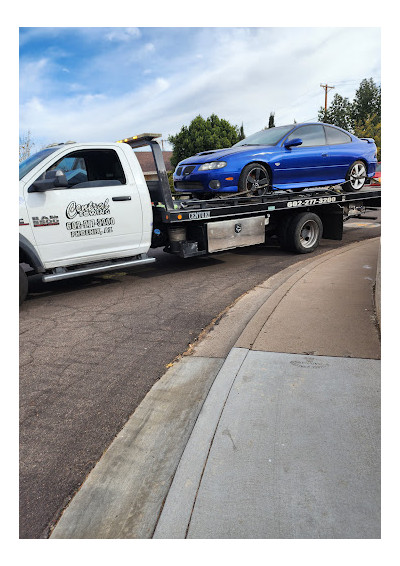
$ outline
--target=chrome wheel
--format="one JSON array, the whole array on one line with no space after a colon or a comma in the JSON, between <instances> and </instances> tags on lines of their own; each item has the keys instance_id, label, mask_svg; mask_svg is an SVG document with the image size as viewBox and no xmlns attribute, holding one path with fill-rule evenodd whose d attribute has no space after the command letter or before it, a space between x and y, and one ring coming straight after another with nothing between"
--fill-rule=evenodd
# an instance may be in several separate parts
<instances>
[{"instance_id":1,"label":"chrome wheel","mask_svg":"<svg viewBox=\"0 0 400 566\"><path fill-rule=\"evenodd\" d=\"M278 227L278 234L280 245L284 250L300 253L310 253L318 247L323 231L323 225L320 217L314 213L308 212L299 212L299 213L284 215Z\"/></svg>"},{"instance_id":2,"label":"chrome wheel","mask_svg":"<svg viewBox=\"0 0 400 566\"><path fill-rule=\"evenodd\" d=\"M355 162L351 168L349 176L349 181L350 185L353 190L360 190L364 185L367 174L365 165L361 162Z\"/></svg>"},{"instance_id":3,"label":"chrome wheel","mask_svg":"<svg viewBox=\"0 0 400 566\"><path fill-rule=\"evenodd\" d=\"M300 227L300 233L299 237L301 246L307 249L312 248L319 239L320 229L316 221L314 220L308 220Z\"/></svg>"}]
</instances>

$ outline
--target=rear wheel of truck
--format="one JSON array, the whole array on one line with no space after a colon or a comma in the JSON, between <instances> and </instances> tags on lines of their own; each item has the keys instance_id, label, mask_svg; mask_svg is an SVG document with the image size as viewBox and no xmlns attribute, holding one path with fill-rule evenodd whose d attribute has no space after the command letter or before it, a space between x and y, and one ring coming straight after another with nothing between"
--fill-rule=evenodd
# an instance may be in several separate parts
<instances>
[{"instance_id":1,"label":"rear wheel of truck","mask_svg":"<svg viewBox=\"0 0 400 566\"><path fill-rule=\"evenodd\" d=\"M287 226L284 241L285 249L299 253L311 253L318 247L322 234L323 227L321 219L316 214L309 212L295 214Z\"/></svg>"},{"instance_id":2,"label":"rear wheel of truck","mask_svg":"<svg viewBox=\"0 0 400 566\"><path fill-rule=\"evenodd\" d=\"M21 305L24 301L25 300L28 293L28 278L23 268L19 264L19 305Z\"/></svg>"},{"instance_id":3,"label":"rear wheel of truck","mask_svg":"<svg viewBox=\"0 0 400 566\"><path fill-rule=\"evenodd\" d=\"M289 216L282 217L279 223L277 234L278 236L279 242L281 249L288 251L290 251L290 249L287 240L288 228L290 223L292 219L292 215L287 215Z\"/></svg>"}]
</instances>

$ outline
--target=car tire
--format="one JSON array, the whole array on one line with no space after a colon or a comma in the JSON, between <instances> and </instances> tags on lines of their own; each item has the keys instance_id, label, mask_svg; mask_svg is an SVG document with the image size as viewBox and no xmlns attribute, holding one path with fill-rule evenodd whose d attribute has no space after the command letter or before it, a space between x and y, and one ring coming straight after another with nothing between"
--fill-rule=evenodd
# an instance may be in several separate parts
<instances>
[{"instance_id":1,"label":"car tire","mask_svg":"<svg viewBox=\"0 0 400 566\"><path fill-rule=\"evenodd\" d=\"M22 305L28 293L28 278L23 268L19 264L19 305Z\"/></svg>"},{"instance_id":2,"label":"car tire","mask_svg":"<svg viewBox=\"0 0 400 566\"><path fill-rule=\"evenodd\" d=\"M313 252L318 246L322 236L323 228L322 222L319 216L310 212L302 212L294 215L283 229L285 233L282 239L283 245L286 250L304 254Z\"/></svg>"},{"instance_id":3,"label":"car tire","mask_svg":"<svg viewBox=\"0 0 400 566\"><path fill-rule=\"evenodd\" d=\"M268 171L264 165L260 163L255 162L246 165L243 169L240 175L238 185L238 192L249 194L256 196L263 196L271 190L270 185L270 176ZM258 185L259 181L264 181L269 181L261 186Z\"/></svg>"},{"instance_id":4,"label":"car tire","mask_svg":"<svg viewBox=\"0 0 400 566\"><path fill-rule=\"evenodd\" d=\"M367 175L367 171L365 163L363 161L357 160L350 166L347 173L345 177L346 181L343 185L343 189L347 192L360 191L364 186L366 181Z\"/></svg>"}]
</instances>

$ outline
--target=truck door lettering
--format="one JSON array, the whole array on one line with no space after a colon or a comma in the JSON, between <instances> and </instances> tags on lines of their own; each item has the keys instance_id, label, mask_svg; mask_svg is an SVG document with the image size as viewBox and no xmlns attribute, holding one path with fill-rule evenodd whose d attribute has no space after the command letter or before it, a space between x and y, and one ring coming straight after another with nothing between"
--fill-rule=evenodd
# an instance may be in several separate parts
<instances>
[{"instance_id":1,"label":"truck door lettering","mask_svg":"<svg viewBox=\"0 0 400 566\"><path fill-rule=\"evenodd\" d=\"M41 218L37 217L32 217L33 226L35 227L52 226L59 225L59 217L55 215L51 215L49 216L42 216Z\"/></svg>"},{"instance_id":2,"label":"truck door lettering","mask_svg":"<svg viewBox=\"0 0 400 566\"><path fill-rule=\"evenodd\" d=\"M79 204L74 201L70 202L67 206L66 210L66 214L67 218L72 219L78 216L90 216L105 215L110 214L109 199L107 199L103 202L97 203L90 202L86 204Z\"/></svg>"}]
</instances>

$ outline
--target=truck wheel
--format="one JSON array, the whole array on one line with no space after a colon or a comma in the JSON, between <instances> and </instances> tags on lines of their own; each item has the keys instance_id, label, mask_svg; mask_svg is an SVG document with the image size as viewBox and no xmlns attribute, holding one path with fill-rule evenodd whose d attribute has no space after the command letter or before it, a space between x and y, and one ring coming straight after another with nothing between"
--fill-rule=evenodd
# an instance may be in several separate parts
<instances>
[{"instance_id":1,"label":"truck wheel","mask_svg":"<svg viewBox=\"0 0 400 566\"><path fill-rule=\"evenodd\" d=\"M28 291L28 279L26 274L24 270L20 264L19 269L19 305L21 305L24 301L27 295Z\"/></svg>"},{"instance_id":2,"label":"truck wheel","mask_svg":"<svg viewBox=\"0 0 400 566\"><path fill-rule=\"evenodd\" d=\"M280 220L277 233L281 249L288 251L290 251L289 245L287 239L288 229L289 225L292 220L292 216L291 215L287 215Z\"/></svg>"},{"instance_id":3,"label":"truck wheel","mask_svg":"<svg viewBox=\"0 0 400 566\"><path fill-rule=\"evenodd\" d=\"M322 221L316 214L309 212L304 212L295 215L291 220L286 230L285 243L286 249L299 253L311 253L318 247L322 234Z\"/></svg>"},{"instance_id":4,"label":"truck wheel","mask_svg":"<svg viewBox=\"0 0 400 566\"><path fill-rule=\"evenodd\" d=\"M238 193L248 193L252 195L261 196L266 194L270 189L270 178L267 169L260 163L250 163L244 167L240 175L238 186ZM264 181L262 185L258 185L260 181ZM267 184L264 184L265 180Z\"/></svg>"},{"instance_id":5,"label":"truck wheel","mask_svg":"<svg viewBox=\"0 0 400 566\"><path fill-rule=\"evenodd\" d=\"M357 160L350 167L346 175L346 181L343 185L344 191L349 192L357 191L362 189L365 183L367 176L367 172L365 164L361 161Z\"/></svg>"}]
</instances>

